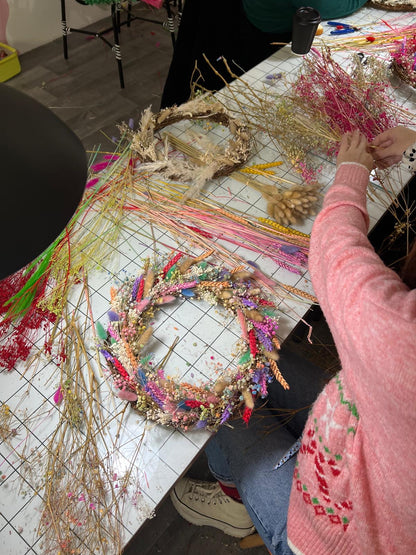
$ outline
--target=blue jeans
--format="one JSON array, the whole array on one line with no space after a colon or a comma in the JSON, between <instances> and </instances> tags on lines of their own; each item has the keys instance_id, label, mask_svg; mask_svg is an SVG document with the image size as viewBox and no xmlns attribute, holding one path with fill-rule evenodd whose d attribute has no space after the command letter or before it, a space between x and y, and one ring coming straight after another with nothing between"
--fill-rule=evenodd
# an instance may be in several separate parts
<instances>
[{"instance_id":1,"label":"blue jeans","mask_svg":"<svg viewBox=\"0 0 416 555\"><path fill-rule=\"evenodd\" d=\"M296 457L291 458L276 470L275 466L301 435L306 422L310 407L330 377L326 372L290 351L282 349L279 364L280 370L290 384L290 390L286 391L275 381L270 384L269 391L268 406L255 411L247 427L241 420L231 421L231 427L223 426L209 442L205 451L207 455L210 469L214 477L222 482L235 484L258 532L273 555L284 555L292 553L287 543L287 513Z\"/></svg>"}]
</instances>

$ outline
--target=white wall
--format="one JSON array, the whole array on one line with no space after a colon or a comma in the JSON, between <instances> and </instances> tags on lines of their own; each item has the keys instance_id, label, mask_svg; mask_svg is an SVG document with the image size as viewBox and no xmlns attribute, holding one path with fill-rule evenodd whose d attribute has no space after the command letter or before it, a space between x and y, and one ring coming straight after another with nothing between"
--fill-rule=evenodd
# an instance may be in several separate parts
<instances>
[{"instance_id":1,"label":"white wall","mask_svg":"<svg viewBox=\"0 0 416 555\"><path fill-rule=\"evenodd\" d=\"M61 36L62 36L61 19L61 0L0 0L0 38L3 30L7 43L17 49L19 53L30 50ZM81 5L74 0L66 0L66 15L67 25L74 28L81 28L110 15L110 7L105 5L87 6Z\"/></svg>"}]
</instances>

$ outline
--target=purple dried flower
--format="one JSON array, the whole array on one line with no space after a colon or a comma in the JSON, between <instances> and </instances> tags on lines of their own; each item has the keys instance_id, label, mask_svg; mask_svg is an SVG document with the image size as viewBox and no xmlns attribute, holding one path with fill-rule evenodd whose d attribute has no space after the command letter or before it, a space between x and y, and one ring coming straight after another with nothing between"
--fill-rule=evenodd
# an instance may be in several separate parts
<instances>
[{"instance_id":1,"label":"purple dried flower","mask_svg":"<svg viewBox=\"0 0 416 555\"><path fill-rule=\"evenodd\" d=\"M222 424L228 420L230 418L231 414L230 410L231 408L231 404L228 404L224 410L221 420L220 419L220 424Z\"/></svg>"},{"instance_id":2,"label":"purple dried flower","mask_svg":"<svg viewBox=\"0 0 416 555\"><path fill-rule=\"evenodd\" d=\"M120 320L120 316L115 312L111 310L107 312L108 317L111 323L112 322L118 321Z\"/></svg>"},{"instance_id":3,"label":"purple dried flower","mask_svg":"<svg viewBox=\"0 0 416 555\"><path fill-rule=\"evenodd\" d=\"M281 248L282 252L283 252L286 254L294 254L299 252L299 248L297 246L289 245L282 245Z\"/></svg>"},{"instance_id":4,"label":"purple dried flower","mask_svg":"<svg viewBox=\"0 0 416 555\"><path fill-rule=\"evenodd\" d=\"M241 301L245 306L252 308L257 308L258 305L254 302L246 298L242 298Z\"/></svg>"},{"instance_id":5,"label":"purple dried flower","mask_svg":"<svg viewBox=\"0 0 416 555\"><path fill-rule=\"evenodd\" d=\"M258 339L262 344L266 350L270 352L273 351L273 345L270 339L262 330L258 329L257 328L256 333Z\"/></svg>"},{"instance_id":6,"label":"purple dried flower","mask_svg":"<svg viewBox=\"0 0 416 555\"><path fill-rule=\"evenodd\" d=\"M137 295L141 280L143 279L143 278L142 274L141 276L137 277L133 285L131 292L131 300L134 301L136 300Z\"/></svg>"}]
</instances>

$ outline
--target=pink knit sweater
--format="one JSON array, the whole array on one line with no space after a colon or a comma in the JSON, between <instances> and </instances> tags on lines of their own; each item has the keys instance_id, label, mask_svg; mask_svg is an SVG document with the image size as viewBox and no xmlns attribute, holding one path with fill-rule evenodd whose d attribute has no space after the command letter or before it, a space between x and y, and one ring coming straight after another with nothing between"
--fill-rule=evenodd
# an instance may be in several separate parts
<instances>
[{"instance_id":1,"label":"pink knit sweater","mask_svg":"<svg viewBox=\"0 0 416 555\"><path fill-rule=\"evenodd\" d=\"M334 338L342 364L342 370L325 388L315 403L305 428L296 466L288 516L288 539L290 547L296 554L329 555L375 555L396 553L407 555L416 553L416 290L410 291L393 271L384 266L367 239L368 219L366 208L367 169L359 164L344 163L338 169L334 183L325 197L323 209L316 219L312 233L309 268L314 288Z\"/></svg>"}]
</instances>

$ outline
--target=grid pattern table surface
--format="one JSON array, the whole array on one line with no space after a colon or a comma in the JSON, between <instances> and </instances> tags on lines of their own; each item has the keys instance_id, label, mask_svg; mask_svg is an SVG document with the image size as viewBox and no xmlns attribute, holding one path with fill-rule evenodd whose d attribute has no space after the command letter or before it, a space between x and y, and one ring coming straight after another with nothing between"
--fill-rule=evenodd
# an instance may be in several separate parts
<instances>
[{"instance_id":1,"label":"grid pattern table surface","mask_svg":"<svg viewBox=\"0 0 416 555\"><path fill-rule=\"evenodd\" d=\"M52 400L58 385L55 362L46 359L28 370L18 367L10 372L1 372L1 402L8 405L12 411L15 436L0 441L0 550L2 554L40 554L44 552L43 538L38 534L44 476L29 468L27 459L41 458L58 420L60 407ZM114 474L114 481L131 465L130 485L124 496L119 498L124 543L137 531L203 447L210 435L205 431L195 430L186 433L146 422L131 410L125 415L120 425L110 417L121 410L124 402L116 397L104 378L98 378L103 415L106 426L106 448L102 451L103 463ZM176 336L179 340L169 359L169 368L190 383L211 378L218 368L235 364L231 349L239 337L239 329L235 321L212 306L184 299L161 311L155 323L154 344L151 348L162 358ZM136 273L145 257L170 254L178 242L167 232L131 216L129 231L123 231L119 245L114 246L116 253L109 264L89 277L89 308L85 300L79 301L79 292L73 292L69 304L86 316L91 308L95 320L104 321L109 307L109 288L115 281ZM260 193L229 176L208 184L207 191L213 199L220 199L226 208L257 217L267 217L265 202ZM244 79L254 87L275 87L266 76L277 73L292 75L301 67L302 60L285 47L245 75ZM279 267L266 254L255 253L245 248L228 244L227 248L241 256L258 264L264 273L276 280L313 293L308 273L297 275ZM308 303L282 298L280 305L280 339L284 340L308 308ZM404 15L364 8L346 20L375 32L375 21L383 19L403 25ZM264 135L257 137L262 146L249 163L260 164L274 161L279 158L269 138ZM335 173L333 160L321 159L322 169L319 177L323 192L328 187ZM414 90L403 85L396 92L398 100L410 110L414 109ZM371 226L377 221L387 206L380 200L369 201ZM219 126L208 131L209 141L221 143L227 139L227 130ZM177 124L175 135L189 142L191 123ZM283 164L277 169L279 176L300 182L300 176L294 175L289 165ZM85 335L91 346L90 364L96 369L91 329L85 329ZM309 217L296 229L309 233L312 227L313 217ZM397 176L397 183L407 181L403 172ZM44 337L39 337L34 348L43 345ZM409 24L415 20L413 14L407 14ZM88 546L84 545L81 553L90 553ZM189 245L178 246L189 252ZM342 59L344 53L337 52L336 57ZM106 241L105 237L97 237L97 241Z\"/></svg>"}]
</instances>

